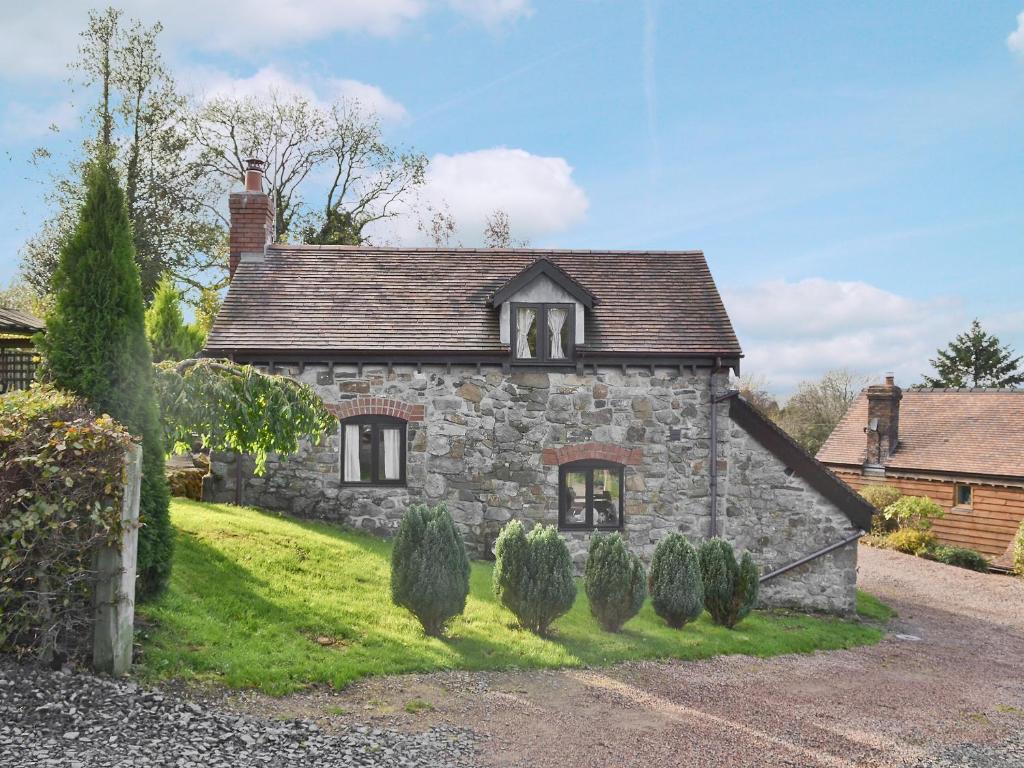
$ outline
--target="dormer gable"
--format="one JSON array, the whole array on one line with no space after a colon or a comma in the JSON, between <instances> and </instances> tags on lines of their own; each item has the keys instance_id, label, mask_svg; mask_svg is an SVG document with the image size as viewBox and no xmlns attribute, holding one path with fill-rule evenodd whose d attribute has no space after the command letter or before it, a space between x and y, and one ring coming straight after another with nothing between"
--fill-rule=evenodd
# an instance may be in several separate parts
<instances>
[{"instance_id":1,"label":"dormer gable","mask_svg":"<svg viewBox=\"0 0 1024 768\"><path fill-rule=\"evenodd\" d=\"M575 357L575 349L585 342L586 313L594 307L596 298L564 271L546 259L541 258L514 276L493 294L491 302L499 311L499 323L501 342L510 346L514 363L530 363L571 364Z\"/></svg>"}]
</instances>

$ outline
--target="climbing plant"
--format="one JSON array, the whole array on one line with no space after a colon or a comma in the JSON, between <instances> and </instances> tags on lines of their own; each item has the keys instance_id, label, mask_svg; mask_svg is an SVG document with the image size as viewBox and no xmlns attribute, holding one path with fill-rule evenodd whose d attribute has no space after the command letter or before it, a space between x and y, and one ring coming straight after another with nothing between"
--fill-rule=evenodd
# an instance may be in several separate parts
<instances>
[{"instance_id":1,"label":"climbing plant","mask_svg":"<svg viewBox=\"0 0 1024 768\"><path fill-rule=\"evenodd\" d=\"M300 439L307 437L317 443L336 422L334 416L325 408L323 402L309 386L288 377L264 373L248 365L240 365L223 360L189 359L178 363L166 362L156 365L156 384L167 450L184 454L198 438L206 449L253 455L256 475L264 474L268 454L274 452L283 455L296 453Z\"/></svg>"}]
</instances>

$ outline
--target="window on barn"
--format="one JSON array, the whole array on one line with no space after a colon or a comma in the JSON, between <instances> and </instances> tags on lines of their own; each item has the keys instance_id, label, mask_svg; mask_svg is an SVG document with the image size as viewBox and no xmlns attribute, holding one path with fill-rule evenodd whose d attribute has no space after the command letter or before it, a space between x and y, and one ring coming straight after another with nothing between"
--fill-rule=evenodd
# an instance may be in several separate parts
<instances>
[{"instance_id":1,"label":"window on barn","mask_svg":"<svg viewBox=\"0 0 1024 768\"><path fill-rule=\"evenodd\" d=\"M406 480L406 422L396 418L380 416L361 416L347 419L341 423L341 479L344 484L387 485L404 485Z\"/></svg>"},{"instance_id":2,"label":"window on barn","mask_svg":"<svg viewBox=\"0 0 1024 768\"><path fill-rule=\"evenodd\" d=\"M569 363L574 357L575 323L575 308L574 304L530 303L513 303L511 307L512 338L512 350L514 361L522 363Z\"/></svg>"},{"instance_id":3,"label":"window on barn","mask_svg":"<svg viewBox=\"0 0 1024 768\"><path fill-rule=\"evenodd\" d=\"M572 530L577 529L588 530L597 529L618 530L623 528L623 513L624 469L623 465L605 461L579 461L561 465L559 473L559 528Z\"/></svg>"},{"instance_id":4,"label":"window on barn","mask_svg":"<svg viewBox=\"0 0 1024 768\"><path fill-rule=\"evenodd\" d=\"M955 498L956 506L961 507L972 507L972 490L971 486L963 484L957 484L955 492Z\"/></svg>"}]
</instances>

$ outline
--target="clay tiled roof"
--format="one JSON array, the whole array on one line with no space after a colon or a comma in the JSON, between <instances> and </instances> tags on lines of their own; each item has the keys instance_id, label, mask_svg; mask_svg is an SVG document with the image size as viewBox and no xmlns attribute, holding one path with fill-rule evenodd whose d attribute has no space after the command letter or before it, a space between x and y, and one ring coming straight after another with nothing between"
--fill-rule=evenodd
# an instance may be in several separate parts
<instances>
[{"instance_id":1,"label":"clay tiled roof","mask_svg":"<svg viewBox=\"0 0 1024 768\"><path fill-rule=\"evenodd\" d=\"M1024 390L957 390L904 390L899 412L899 444L886 463L888 469L917 470L1006 477L1024 477ZM867 397L862 392L818 453L817 459L827 464L858 465L864 463L866 442L864 428L867 423Z\"/></svg>"},{"instance_id":2,"label":"clay tiled roof","mask_svg":"<svg viewBox=\"0 0 1024 768\"><path fill-rule=\"evenodd\" d=\"M700 252L612 252L532 250L410 249L279 245L270 247L264 260L242 260L207 342L207 354L244 356L246 351L405 352L505 352L508 348L500 343L498 311L489 303L494 292L537 259L547 259L596 297L595 307L587 312L584 353L638 353L651 355L739 357L742 352L704 257Z\"/></svg>"}]
</instances>

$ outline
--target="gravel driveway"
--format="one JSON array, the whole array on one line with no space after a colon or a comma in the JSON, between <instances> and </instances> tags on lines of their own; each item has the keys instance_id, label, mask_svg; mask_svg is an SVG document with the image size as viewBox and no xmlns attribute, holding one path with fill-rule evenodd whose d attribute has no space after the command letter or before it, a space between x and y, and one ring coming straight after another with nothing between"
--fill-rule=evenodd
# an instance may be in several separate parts
<instances>
[{"instance_id":1,"label":"gravel driveway","mask_svg":"<svg viewBox=\"0 0 1024 768\"><path fill-rule=\"evenodd\" d=\"M454 672L364 680L337 694L323 689L273 700L248 691L185 699L172 691L146 692L135 685L79 675L34 672L0 659L0 765L7 766L406 766L693 766L926 766L930 768L1024 768L1024 580L973 573L907 556L861 547L860 587L884 599L899 612L887 639L870 648L767 659L733 656L698 662L641 662L597 670L479 673Z\"/></svg>"},{"instance_id":2,"label":"gravel driveway","mask_svg":"<svg viewBox=\"0 0 1024 768\"><path fill-rule=\"evenodd\" d=\"M365 680L338 694L317 691L276 700L244 696L239 706L316 718L328 728L368 719L390 727L415 728L444 723L468 727L485 738L479 761L491 766L730 766L970 766L974 768L1024 768L1024 580L979 574L911 557L861 546L859 585L899 611L887 637L878 645L853 650L763 659L733 656L697 662L649 662L625 664L608 669L554 672L450 673ZM408 716L401 707L412 697L435 704L436 711ZM353 714L332 718L324 713L332 706L343 706Z\"/></svg>"}]
</instances>

